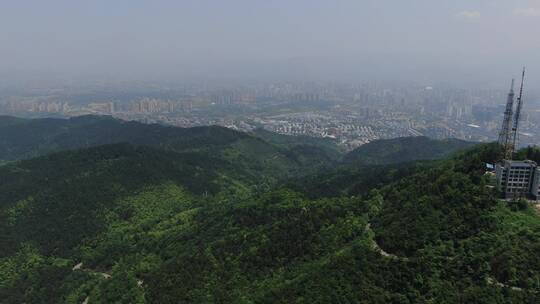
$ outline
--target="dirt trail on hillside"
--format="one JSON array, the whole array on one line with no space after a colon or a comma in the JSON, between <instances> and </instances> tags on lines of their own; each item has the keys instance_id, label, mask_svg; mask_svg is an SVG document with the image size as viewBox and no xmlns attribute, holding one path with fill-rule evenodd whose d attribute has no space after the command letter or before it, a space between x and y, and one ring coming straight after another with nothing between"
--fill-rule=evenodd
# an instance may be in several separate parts
<instances>
[{"instance_id":1,"label":"dirt trail on hillside","mask_svg":"<svg viewBox=\"0 0 540 304\"><path fill-rule=\"evenodd\" d=\"M389 258L404 261L408 261L408 258L406 257L401 257L394 254L387 253L386 251L382 249L376 241L374 237L372 241L372 249L373 249L383 256ZM374 235L374 233L371 228L371 223L368 223L365 227L365 231L369 231L370 232Z\"/></svg>"}]
</instances>

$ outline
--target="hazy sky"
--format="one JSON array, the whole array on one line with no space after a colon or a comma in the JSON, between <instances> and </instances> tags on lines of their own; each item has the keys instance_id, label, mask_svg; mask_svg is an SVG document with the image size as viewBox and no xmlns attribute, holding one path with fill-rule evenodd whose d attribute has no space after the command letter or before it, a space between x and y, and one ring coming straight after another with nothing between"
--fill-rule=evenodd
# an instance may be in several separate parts
<instances>
[{"instance_id":1,"label":"hazy sky","mask_svg":"<svg viewBox=\"0 0 540 304\"><path fill-rule=\"evenodd\" d=\"M34 77L89 79L106 77L122 80L233 79L244 80L319 79L323 80L408 79L423 81L458 81L499 82L519 73L521 65L528 65L531 82L540 81L540 48L540 0L213 0L147 0L93 0L87 1L61 0L0 0L0 75L7 80Z\"/></svg>"}]
</instances>

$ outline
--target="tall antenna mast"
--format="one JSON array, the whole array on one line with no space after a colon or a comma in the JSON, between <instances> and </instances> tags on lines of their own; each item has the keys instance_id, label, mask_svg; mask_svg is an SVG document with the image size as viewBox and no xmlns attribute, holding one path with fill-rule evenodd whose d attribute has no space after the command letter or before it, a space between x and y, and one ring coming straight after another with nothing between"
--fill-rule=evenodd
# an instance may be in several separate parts
<instances>
[{"instance_id":1,"label":"tall antenna mast","mask_svg":"<svg viewBox=\"0 0 540 304\"><path fill-rule=\"evenodd\" d=\"M522 72L522 76L520 90L519 95L517 99L517 105L515 114L514 118L514 122L512 130L513 135L512 150L513 152L517 147L519 134L518 130L520 118L522 107L523 102L522 101L523 93L523 89L525 73L525 67L524 67Z\"/></svg>"},{"instance_id":2,"label":"tall antenna mast","mask_svg":"<svg viewBox=\"0 0 540 304\"><path fill-rule=\"evenodd\" d=\"M512 118L513 113L514 95L514 79L512 79L511 87L508 96L505 110L504 115L503 123L499 134L498 143L502 146L504 155L503 158L507 159L511 158L512 154L511 143L510 144L511 136L510 125Z\"/></svg>"}]
</instances>

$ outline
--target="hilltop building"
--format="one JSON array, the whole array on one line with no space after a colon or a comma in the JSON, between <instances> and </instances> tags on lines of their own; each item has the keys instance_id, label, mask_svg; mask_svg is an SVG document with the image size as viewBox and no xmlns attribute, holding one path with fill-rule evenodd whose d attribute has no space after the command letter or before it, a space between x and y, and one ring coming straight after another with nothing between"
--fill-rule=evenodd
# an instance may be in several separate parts
<instances>
[{"instance_id":1,"label":"hilltop building","mask_svg":"<svg viewBox=\"0 0 540 304\"><path fill-rule=\"evenodd\" d=\"M512 160L518 145L518 140L519 134L518 130L523 102L523 87L525 75L525 67L522 74L520 90L516 106L514 100L514 79L512 82L505 109L503 123L500 130L498 141L499 145L502 147L504 159L497 163L495 168L496 174L497 185L499 189L503 194L504 198L511 199L515 198L530 197L538 199L540 176L540 168L536 162L528 160Z\"/></svg>"},{"instance_id":2,"label":"hilltop building","mask_svg":"<svg viewBox=\"0 0 540 304\"><path fill-rule=\"evenodd\" d=\"M540 198L539 190L540 184L540 168L536 162L528 160L521 161L513 160L505 160L495 165L495 171L498 189L503 193L504 198L510 199L524 197L532 198L536 200Z\"/></svg>"}]
</instances>

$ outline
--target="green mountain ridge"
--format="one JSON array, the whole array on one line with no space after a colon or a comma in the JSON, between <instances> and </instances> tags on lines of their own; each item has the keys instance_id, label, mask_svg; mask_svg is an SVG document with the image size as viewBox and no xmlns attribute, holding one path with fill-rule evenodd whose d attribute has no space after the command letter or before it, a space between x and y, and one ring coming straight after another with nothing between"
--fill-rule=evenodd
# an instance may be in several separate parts
<instances>
[{"instance_id":1,"label":"green mountain ridge","mask_svg":"<svg viewBox=\"0 0 540 304\"><path fill-rule=\"evenodd\" d=\"M117 144L74 151L68 151L10 164L0 168L0 175L4 181L0 186L0 198L3 210L11 210L4 214L3 222L10 226L11 233L2 235L13 235L17 244L30 241L39 243L46 253L67 250L70 245L89 233L98 232L103 225L95 211L113 208L117 198L127 194L136 193L139 189L167 182L177 184L193 195L209 195L224 191L244 190L244 185L234 178L232 166L218 160L188 153L169 152L147 147L137 147L126 144ZM18 220L13 216L24 212L25 217ZM36 228L40 228L39 240L34 233ZM11 248L9 244L1 247ZM236 175L241 179L245 176ZM70 238L64 241L62 237Z\"/></svg>"},{"instance_id":2,"label":"green mountain ridge","mask_svg":"<svg viewBox=\"0 0 540 304\"><path fill-rule=\"evenodd\" d=\"M124 142L139 145L149 145L178 151L197 150L204 148L208 151L212 148L221 147L249 137L247 134L220 127L212 126L208 127L180 128L123 121L105 116L81 116L68 119L36 119L19 121L15 123L8 123L14 118L6 117L0 117L0 137L2 141L0 152L0 159L13 160L32 157L58 151Z\"/></svg>"},{"instance_id":3,"label":"green mountain ridge","mask_svg":"<svg viewBox=\"0 0 540 304\"><path fill-rule=\"evenodd\" d=\"M8 117L0 117L0 161L11 161L29 158L59 151L86 148L102 145L121 143L150 146L168 151L196 153L244 167L245 171L252 171L252 177L263 183L295 173L315 170L319 166L325 166L337 161L340 155L333 151L331 145L323 146L314 141L299 145L282 145L274 144L256 136L217 126L185 128L165 126L155 124L151 125L135 122L127 122L105 116L82 116L69 119L41 119L27 120Z\"/></svg>"},{"instance_id":4,"label":"green mountain ridge","mask_svg":"<svg viewBox=\"0 0 540 304\"><path fill-rule=\"evenodd\" d=\"M373 141L366 145L362 145L344 156L344 162L368 165L379 165L400 163L421 160L429 160L446 158L455 152L475 145L475 143L454 139L447 139L441 140L431 139L427 137L420 136L418 137L407 137Z\"/></svg>"},{"instance_id":5,"label":"green mountain ridge","mask_svg":"<svg viewBox=\"0 0 540 304\"><path fill-rule=\"evenodd\" d=\"M437 140L424 137L405 137L385 140L377 140L359 147L343 156L341 162L334 166L310 175L290 179L287 186L310 197L330 197L367 194L371 189L380 187L422 170L427 166L432 166L438 161L452 156L475 145L475 143L454 139Z\"/></svg>"},{"instance_id":6,"label":"green mountain ridge","mask_svg":"<svg viewBox=\"0 0 540 304\"><path fill-rule=\"evenodd\" d=\"M374 159L338 163L328 143L266 134L258 136L241 134L233 140L204 144L212 139L201 134L235 131L201 129L187 131L193 139L179 148L159 144L117 143L54 153L0 165L0 303L251 303L539 303L540 296L540 218L528 203L499 201L484 170L484 162L494 162L501 153L495 144L477 145L442 159L438 148L425 147L427 162L404 157L399 164L388 164L388 154L381 153L381 161ZM333 170L321 165L321 171L301 172L312 161L337 165ZM269 155L278 156L276 162L264 163ZM411 140L394 140L404 145ZM281 178L285 171L293 178Z\"/></svg>"}]
</instances>

